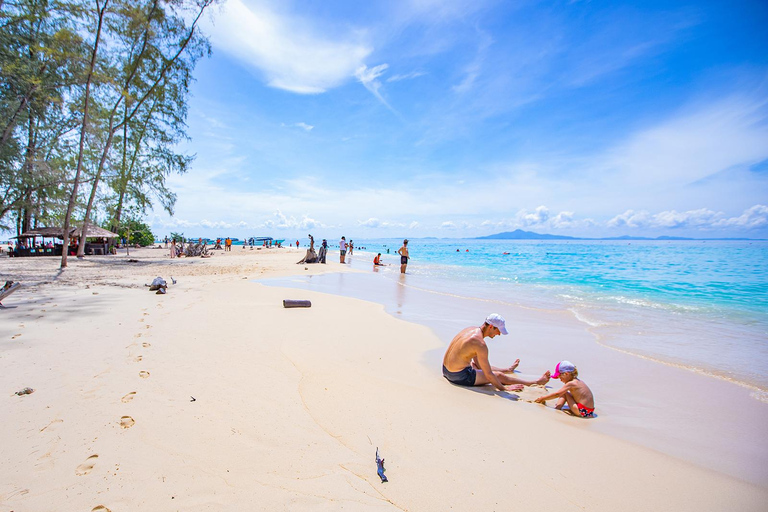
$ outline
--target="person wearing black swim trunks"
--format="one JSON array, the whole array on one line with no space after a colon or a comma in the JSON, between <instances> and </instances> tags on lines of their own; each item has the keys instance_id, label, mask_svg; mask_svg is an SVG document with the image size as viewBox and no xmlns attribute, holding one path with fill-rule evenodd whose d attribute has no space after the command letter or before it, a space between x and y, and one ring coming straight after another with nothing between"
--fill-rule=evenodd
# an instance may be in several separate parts
<instances>
[{"instance_id":1,"label":"person wearing black swim trunks","mask_svg":"<svg viewBox=\"0 0 768 512\"><path fill-rule=\"evenodd\" d=\"M401 255L401 272L403 275L406 271L406 267L408 262L409 256L407 245L409 240L405 239L403 242L403 246L399 249L398 249L397 253Z\"/></svg>"},{"instance_id":2,"label":"person wearing black swim trunks","mask_svg":"<svg viewBox=\"0 0 768 512\"><path fill-rule=\"evenodd\" d=\"M540 379L528 380L516 377L512 374L519 363L519 358L510 368L499 368L491 366L488 357L488 348L485 341L486 337L492 338L500 334L508 334L504 319L499 315L494 313L488 316L482 326L466 328L456 335L450 344L445 354L443 362L443 376L452 383L463 386L481 386L489 383L494 385L499 391L521 391L525 385L544 384L549 381L550 371L545 372Z\"/></svg>"}]
</instances>

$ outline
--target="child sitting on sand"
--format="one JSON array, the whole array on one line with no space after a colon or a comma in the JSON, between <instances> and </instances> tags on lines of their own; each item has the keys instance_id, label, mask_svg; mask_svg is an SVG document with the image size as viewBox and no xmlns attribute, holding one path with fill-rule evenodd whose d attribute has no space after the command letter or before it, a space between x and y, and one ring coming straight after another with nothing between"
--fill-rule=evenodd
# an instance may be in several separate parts
<instances>
[{"instance_id":1,"label":"child sitting on sand","mask_svg":"<svg viewBox=\"0 0 768 512\"><path fill-rule=\"evenodd\" d=\"M585 418L590 418L595 417L594 412L595 407L593 394L588 386L578 378L578 371L573 363L564 360L558 363L555 373L550 378L558 378L565 384L562 388L555 392L535 399L535 403L544 403L547 399L558 398L555 408L562 410L567 401L568 407L566 410L577 416Z\"/></svg>"}]
</instances>

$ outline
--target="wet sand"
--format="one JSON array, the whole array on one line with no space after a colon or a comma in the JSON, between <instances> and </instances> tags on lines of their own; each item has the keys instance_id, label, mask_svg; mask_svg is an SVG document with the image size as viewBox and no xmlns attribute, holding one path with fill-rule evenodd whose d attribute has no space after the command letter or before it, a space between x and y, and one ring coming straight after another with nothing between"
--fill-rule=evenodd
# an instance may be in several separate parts
<instances>
[{"instance_id":1,"label":"wet sand","mask_svg":"<svg viewBox=\"0 0 768 512\"><path fill-rule=\"evenodd\" d=\"M582 379L591 387L597 398L600 421L587 422L590 430L611 435L762 486L768 485L768 435L763 427L768 423L768 404L754 398L752 389L677 367L642 358L600 345L584 323L578 321L571 312L526 308L503 302L456 293L452 294L429 289L429 283L418 276L400 275L397 268L389 267L373 271L366 254L360 253L352 266L364 272L352 274L329 274L312 277L299 276L269 279L263 282L277 286L290 286L378 302L393 316L428 327L442 340L438 348L423 355L422 361L427 371L439 376L443 353L453 335L466 326L479 324L489 312L498 312L506 318L510 334L489 341L491 363L504 368L518 358L522 360L517 372L527 378L539 377L545 370L553 371L557 362L565 358L577 364ZM560 380L551 380L548 388L554 390L561 386Z\"/></svg>"}]
</instances>

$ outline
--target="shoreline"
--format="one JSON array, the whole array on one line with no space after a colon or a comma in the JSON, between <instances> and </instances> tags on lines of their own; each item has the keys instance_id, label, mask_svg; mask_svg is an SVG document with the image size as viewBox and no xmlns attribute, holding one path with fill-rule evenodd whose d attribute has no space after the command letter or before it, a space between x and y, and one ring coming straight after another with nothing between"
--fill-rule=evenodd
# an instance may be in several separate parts
<instances>
[{"instance_id":1,"label":"shoreline","mask_svg":"<svg viewBox=\"0 0 768 512\"><path fill-rule=\"evenodd\" d=\"M411 280L434 292L469 298L481 296L517 307L530 307L544 310L567 311L588 327L603 345L627 353L743 385L753 391L755 399L768 403L768 377L754 368L752 361L768 355L764 341L768 319L722 316L724 312L700 307L694 308L658 303L637 297L630 297L618 291L600 297L587 289L563 288L563 284L520 283L508 280L503 273L497 274L484 267L471 267L444 263L416 263ZM353 261L358 267L370 271L366 263ZM695 348L679 340L695 339ZM374 254L361 252L362 259L372 259ZM464 290L457 294L453 290Z\"/></svg>"},{"instance_id":2,"label":"shoreline","mask_svg":"<svg viewBox=\"0 0 768 512\"><path fill-rule=\"evenodd\" d=\"M500 366L508 365L518 357L522 359L518 372L528 377L538 377L545 370L553 371L557 361L564 359L572 360L580 369L580 375L594 391L604 418L589 427L605 434L669 454L703 467L716 467L723 473L760 485L767 484L768 436L760 428L768 419L768 404L753 396L755 390L744 385L602 344L596 334L566 310L548 310L474 297L446 293L408 284L409 276L387 279L370 271L336 278L332 273L306 279L300 276L288 279L268 279L265 284L305 289L366 300L384 305L386 311L395 317L430 328L441 341L441 346L425 356L422 362L427 370L439 377L439 364L448 342L461 328L479 323L489 312L499 312L507 319L510 336L488 341L491 363ZM708 404L717 404L717 413L708 413ZM701 429L700 424L705 414L708 429ZM559 389L559 382L550 381L549 388Z\"/></svg>"},{"instance_id":3,"label":"shoreline","mask_svg":"<svg viewBox=\"0 0 768 512\"><path fill-rule=\"evenodd\" d=\"M442 334L387 313L382 304L309 290L273 287L251 281L258 276L321 282L327 276L344 279L349 287L371 274L340 266L294 265L305 250L219 254L210 259L168 260L156 249L136 253L137 263L126 263L124 257L97 257L75 262L59 276L53 264L18 262L0 267L4 277L14 270L27 285L9 298L0 330L0 366L6 391L0 398L5 412L0 434L7 441L0 467L0 504L11 510L84 509L133 510L149 506L154 510L221 510L257 500L262 508L393 510L440 510L475 507L506 510L511 502L519 506L601 510L760 510L768 496L768 484L752 484L608 435L595 426L615 418L597 370L584 360L584 378L596 392L603 417L587 422L523 401L528 396L451 386L429 365L445 344ZM492 362L517 353L528 369L549 366L549 358L535 359L542 348L533 342L543 319L510 316L520 340L490 345ZM158 274L167 279L172 271L177 281L165 295L155 295L142 286ZM389 484L380 483L373 458L377 446L385 460ZM311 298L311 309L283 309L283 298ZM403 313L419 303L410 290L404 290ZM437 318L449 312L440 301L432 306ZM20 398L12 393L28 385L36 391ZM553 335L567 325L544 325ZM458 315L448 315L452 322L464 322Z\"/></svg>"}]
</instances>

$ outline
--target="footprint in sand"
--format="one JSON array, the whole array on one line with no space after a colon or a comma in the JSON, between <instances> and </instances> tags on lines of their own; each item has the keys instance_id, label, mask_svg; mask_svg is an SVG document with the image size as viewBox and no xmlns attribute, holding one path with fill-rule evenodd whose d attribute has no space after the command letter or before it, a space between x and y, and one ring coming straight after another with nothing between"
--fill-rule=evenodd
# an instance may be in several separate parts
<instances>
[{"instance_id":1,"label":"footprint in sand","mask_svg":"<svg viewBox=\"0 0 768 512\"><path fill-rule=\"evenodd\" d=\"M143 344L142 342L142 347L147 348L151 346L151 344L146 342L144 342Z\"/></svg>"},{"instance_id":2,"label":"footprint in sand","mask_svg":"<svg viewBox=\"0 0 768 512\"><path fill-rule=\"evenodd\" d=\"M128 416L123 416L120 421L120 425L122 429L127 429L131 427L135 424L135 420L132 417Z\"/></svg>"},{"instance_id":3,"label":"footprint in sand","mask_svg":"<svg viewBox=\"0 0 768 512\"><path fill-rule=\"evenodd\" d=\"M148 378L150 375L150 373L146 371L140 371L139 374L140 377L143 378Z\"/></svg>"},{"instance_id":4,"label":"footprint in sand","mask_svg":"<svg viewBox=\"0 0 768 512\"><path fill-rule=\"evenodd\" d=\"M150 325L146 325L146 328L149 329L153 326Z\"/></svg>"},{"instance_id":5,"label":"footprint in sand","mask_svg":"<svg viewBox=\"0 0 768 512\"><path fill-rule=\"evenodd\" d=\"M122 397L120 402L127 403L131 401L135 398L136 392L134 391L135 392L130 392Z\"/></svg>"},{"instance_id":6,"label":"footprint in sand","mask_svg":"<svg viewBox=\"0 0 768 512\"><path fill-rule=\"evenodd\" d=\"M80 476L85 475L91 472L96 462L98 455L94 454L89 457L81 464L77 467L75 471L76 475Z\"/></svg>"},{"instance_id":7,"label":"footprint in sand","mask_svg":"<svg viewBox=\"0 0 768 512\"><path fill-rule=\"evenodd\" d=\"M21 333L13 335L11 339L15 339L20 336L21 336Z\"/></svg>"},{"instance_id":8,"label":"footprint in sand","mask_svg":"<svg viewBox=\"0 0 768 512\"><path fill-rule=\"evenodd\" d=\"M142 333L137 333L137 334L133 336L136 338L140 338L142 335Z\"/></svg>"},{"instance_id":9,"label":"footprint in sand","mask_svg":"<svg viewBox=\"0 0 768 512\"><path fill-rule=\"evenodd\" d=\"M136 357L132 360L135 362L139 362L142 361L143 357L144 356L140 355Z\"/></svg>"},{"instance_id":10,"label":"footprint in sand","mask_svg":"<svg viewBox=\"0 0 768 512\"><path fill-rule=\"evenodd\" d=\"M111 510L106 507L102 505L97 505L97 506L93 508L91 512L111 512Z\"/></svg>"}]
</instances>

